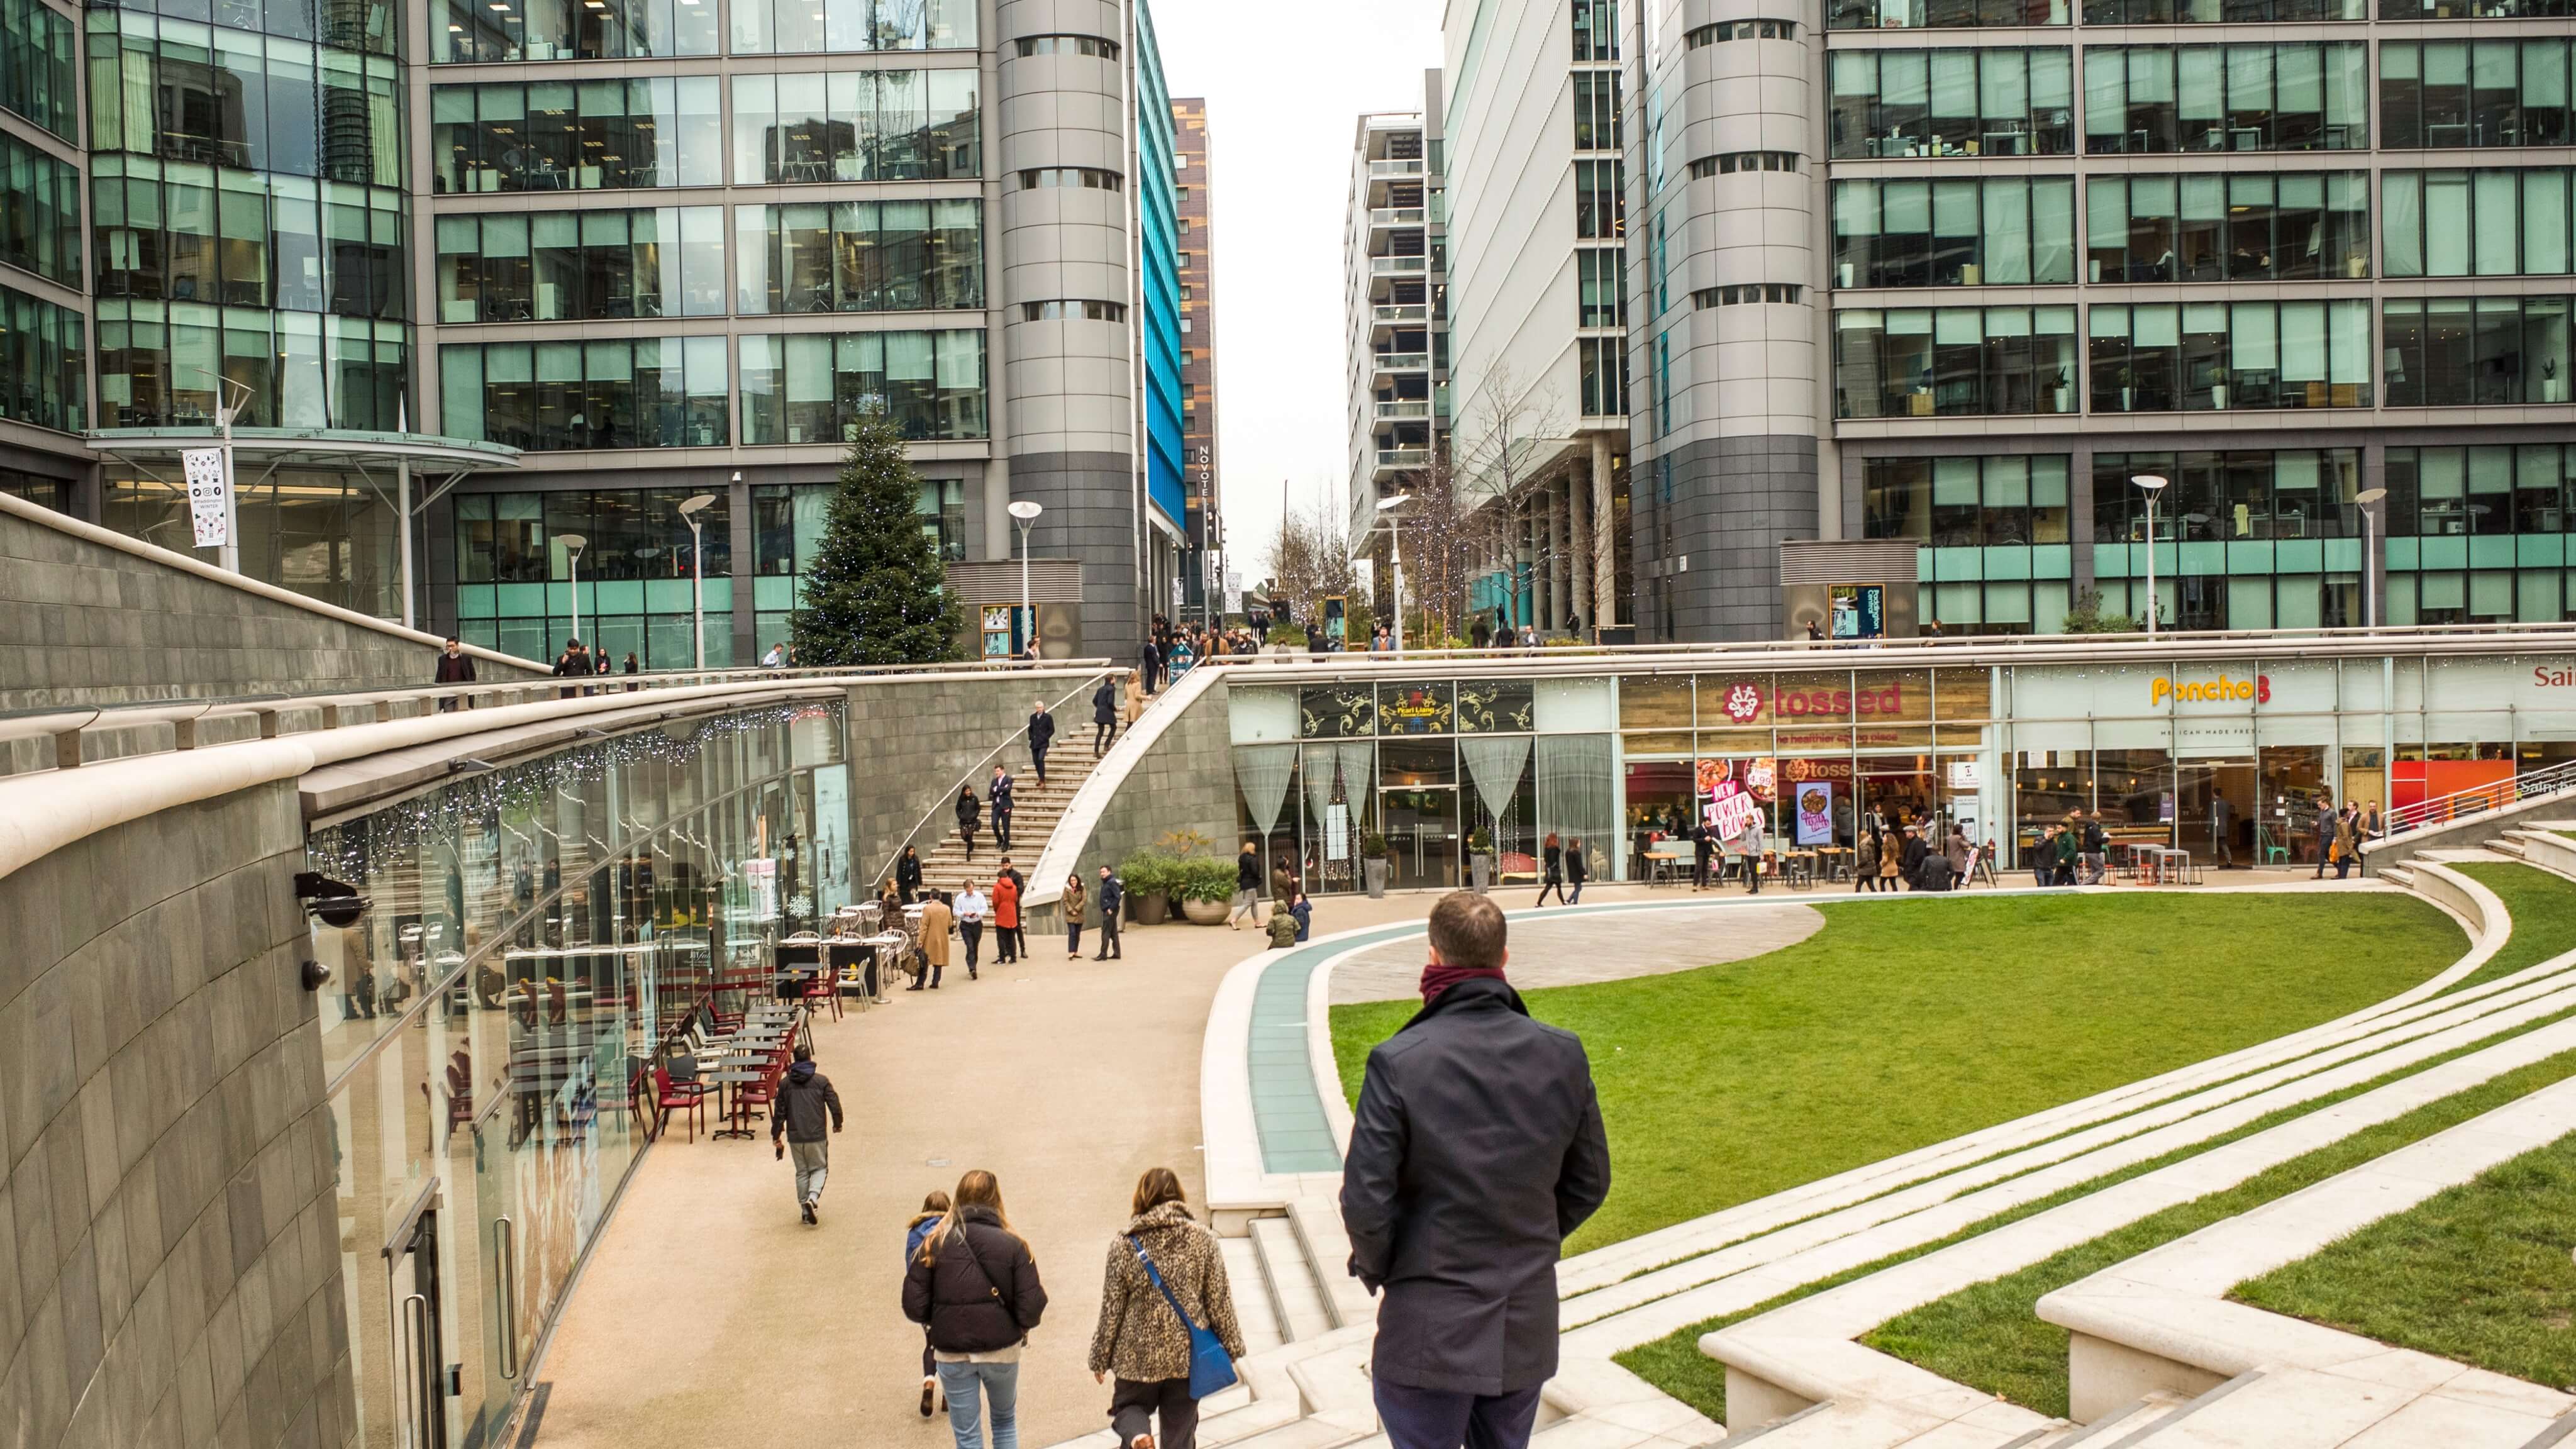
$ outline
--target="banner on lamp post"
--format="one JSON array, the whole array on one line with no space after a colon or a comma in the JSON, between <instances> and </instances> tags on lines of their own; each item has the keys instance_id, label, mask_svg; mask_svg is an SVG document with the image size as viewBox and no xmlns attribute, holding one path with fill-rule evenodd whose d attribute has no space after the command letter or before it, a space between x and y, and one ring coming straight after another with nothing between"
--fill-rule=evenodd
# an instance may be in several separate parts
<instances>
[{"instance_id":1,"label":"banner on lamp post","mask_svg":"<svg viewBox=\"0 0 2576 1449\"><path fill-rule=\"evenodd\" d=\"M193 524L195 547L203 548L229 545L229 479L226 474L224 452L220 449L183 450L181 457Z\"/></svg>"}]
</instances>

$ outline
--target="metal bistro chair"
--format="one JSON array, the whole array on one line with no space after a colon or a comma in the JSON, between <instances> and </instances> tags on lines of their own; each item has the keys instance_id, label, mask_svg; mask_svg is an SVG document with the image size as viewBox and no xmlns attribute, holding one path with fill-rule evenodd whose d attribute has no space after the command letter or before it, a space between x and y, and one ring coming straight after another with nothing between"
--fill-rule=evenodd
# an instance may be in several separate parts
<instances>
[{"instance_id":1,"label":"metal bistro chair","mask_svg":"<svg viewBox=\"0 0 2576 1449\"><path fill-rule=\"evenodd\" d=\"M2256 823L2257 846L2258 854L2265 865L2288 864L2290 852L2288 846L2279 842L2259 819Z\"/></svg>"}]
</instances>

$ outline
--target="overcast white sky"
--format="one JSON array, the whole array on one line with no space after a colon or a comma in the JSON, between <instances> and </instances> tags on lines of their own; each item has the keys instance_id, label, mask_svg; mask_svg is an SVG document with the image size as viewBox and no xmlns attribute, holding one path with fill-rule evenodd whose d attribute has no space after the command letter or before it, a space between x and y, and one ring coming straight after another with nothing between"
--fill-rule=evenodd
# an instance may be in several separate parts
<instances>
[{"instance_id":1,"label":"overcast white sky","mask_svg":"<svg viewBox=\"0 0 2576 1449\"><path fill-rule=\"evenodd\" d=\"M1440 0L1311 0L1290 10L1243 0L1151 0L1163 63L1172 95L1205 97L1209 116L1217 321L1220 475L1232 556L1227 563L1251 581L1259 578L1278 524L1283 489L1298 508L1329 498L1338 512L1347 490L1343 239L1355 118L1366 112L1420 110L1425 70L1439 65Z\"/></svg>"}]
</instances>

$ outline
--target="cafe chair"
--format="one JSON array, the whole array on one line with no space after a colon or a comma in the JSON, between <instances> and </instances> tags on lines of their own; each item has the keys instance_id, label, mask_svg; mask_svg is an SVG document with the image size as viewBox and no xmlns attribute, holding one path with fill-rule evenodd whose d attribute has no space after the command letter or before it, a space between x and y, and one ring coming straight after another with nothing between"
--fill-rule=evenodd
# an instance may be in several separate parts
<instances>
[{"instance_id":1,"label":"cafe chair","mask_svg":"<svg viewBox=\"0 0 2576 1449\"><path fill-rule=\"evenodd\" d=\"M692 1142L703 1123L706 1092L704 1084L693 1082L675 1082L666 1066L656 1065L653 1069L655 1104L661 1125L666 1127L671 1111L676 1110L693 1113L690 1136Z\"/></svg>"}]
</instances>

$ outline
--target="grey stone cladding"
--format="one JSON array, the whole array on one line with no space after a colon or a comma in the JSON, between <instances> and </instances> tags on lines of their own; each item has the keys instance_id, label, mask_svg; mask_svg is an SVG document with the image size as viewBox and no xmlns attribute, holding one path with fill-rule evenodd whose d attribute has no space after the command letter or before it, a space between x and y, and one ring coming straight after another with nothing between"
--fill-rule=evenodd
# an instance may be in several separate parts
<instances>
[{"instance_id":1,"label":"grey stone cladding","mask_svg":"<svg viewBox=\"0 0 2576 1449\"><path fill-rule=\"evenodd\" d=\"M1818 537L1817 445L1813 436L1773 435L1702 440L1683 447L1673 455L1670 536L1677 555L1688 558L1688 567L1668 574L1674 642L1725 642L1776 639L1782 634L1779 543ZM1640 471L1633 484L1646 506L1632 509L1635 558L1657 557L1651 474ZM1641 614L1652 607L1654 581L1640 580Z\"/></svg>"},{"instance_id":2,"label":"grey stone cladding","mask_svg":"<svg viewBox=\"0 0 2576 1449\"><path fill-rule=\"evenodd\" d=\"M1135 475L1126 456L1112 453L1038 453L1015 456L1010 463L1013 496L1041 503L1045 510L1031 531L1030 547L1033 558L1074 558L1082 568L1084 653L1132 663L1145 634L1138 606Z\"/></svg>"},{"instance_id":3,"label":"grey stone cladding","mask_svg":"<svg viewBox=\"0 0 2576 1449\"><path fill-rule=\"evenodd\" d=\"M1032 699L1045 697L1057 719L1059 741L1088 740L1093 713L1088 697L1097 685L1076 674L1013 674L934 680L875 679L847 690L848 751L857 896L872 900L885 871L924 815L932 815L929 831L911 842L928 854L931 845L954 828L952 815L944 809L966 772L999 746L1015 775L1027 771L1027 754L1022 739ZM1059 704L1061 697L1079 691L1075 699Z\"/></svg>"}]
</instances>

